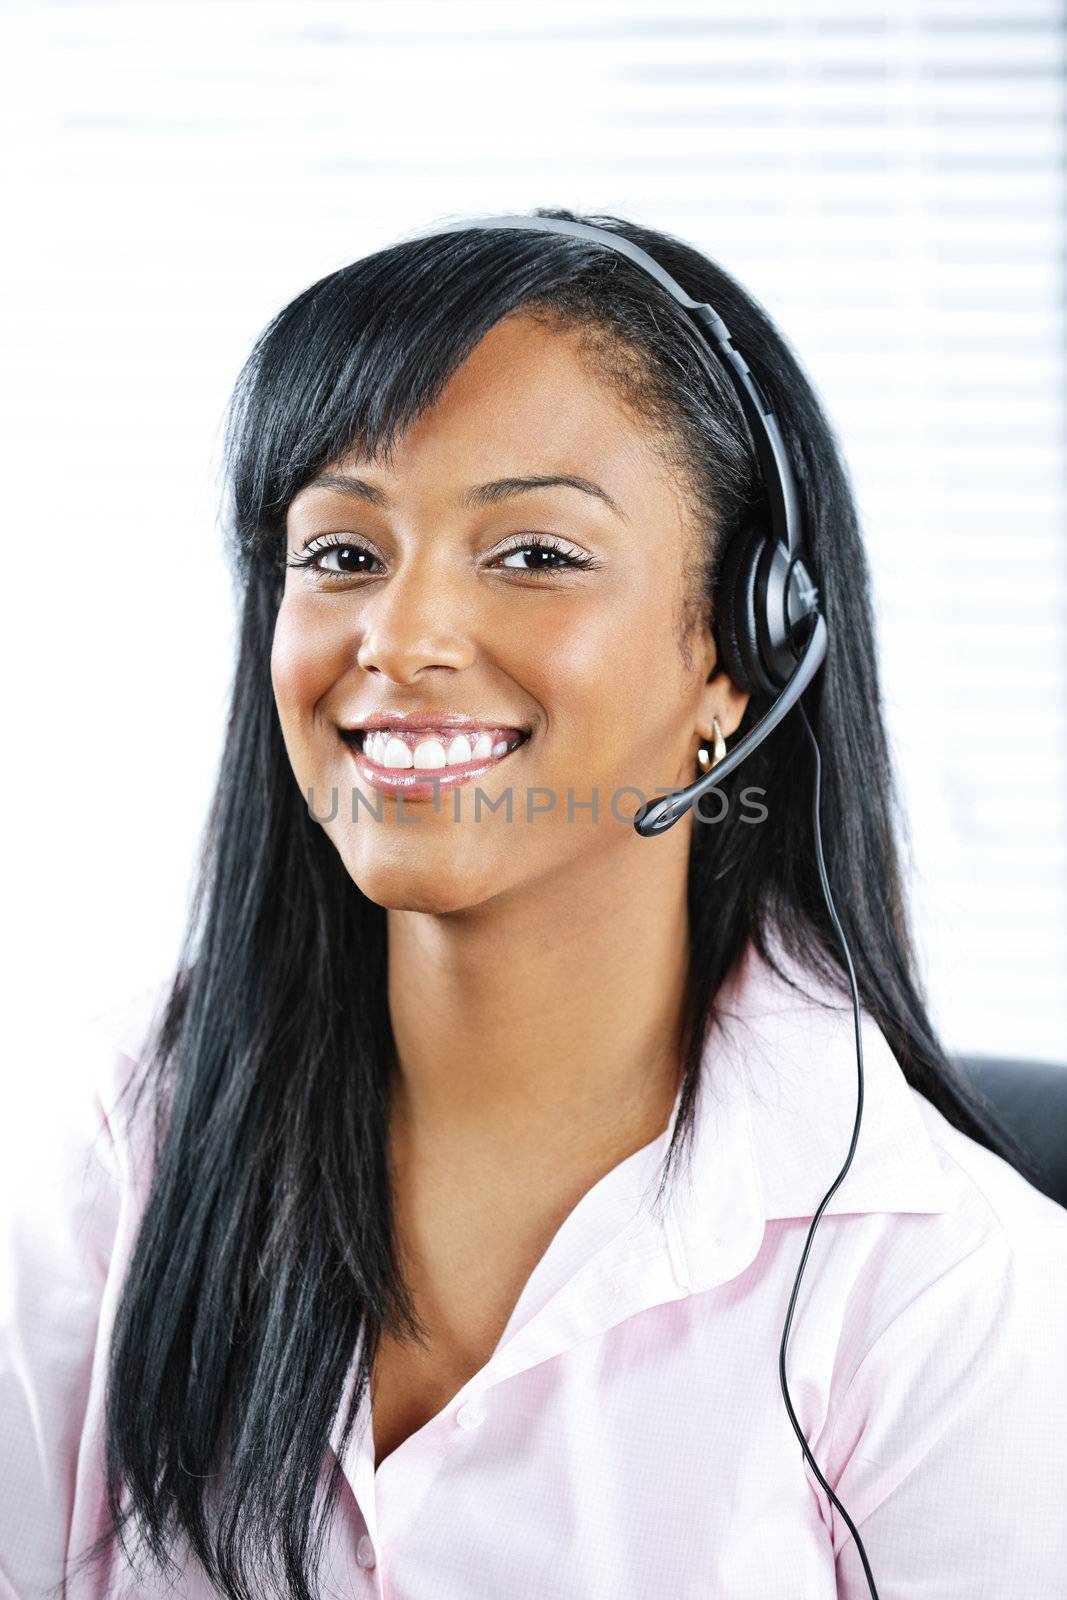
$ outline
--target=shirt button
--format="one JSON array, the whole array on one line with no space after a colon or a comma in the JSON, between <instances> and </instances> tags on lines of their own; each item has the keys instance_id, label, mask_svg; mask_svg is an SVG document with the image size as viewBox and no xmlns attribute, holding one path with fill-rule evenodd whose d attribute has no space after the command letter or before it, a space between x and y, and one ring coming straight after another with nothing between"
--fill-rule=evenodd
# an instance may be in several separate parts
<instances>
[{"instance_id":1,"label":"shirt button","mask_svg":"<svg viewBox=\"0 0 1067 1600\"><path fill-rule=\"evenodd\" d=\"M359 1539L356 1549L356 1559L359 1565L364 1568L374 1567L376 1558L373 1544L369 1536L365 1535Z\"/></svg>"},{"instance_id":2,"label":"shirt button","mask_svg":"<svg viewBox=\"0 0 1067 1600\"><path fill-rule=\"evenodd\" d=\"M456 1417L458 1424L465 1429L473 1429L480 1425L485 1419L485 1407L478 1399L466 1402L458 1411Z\"/></svg>"}]
</instances>

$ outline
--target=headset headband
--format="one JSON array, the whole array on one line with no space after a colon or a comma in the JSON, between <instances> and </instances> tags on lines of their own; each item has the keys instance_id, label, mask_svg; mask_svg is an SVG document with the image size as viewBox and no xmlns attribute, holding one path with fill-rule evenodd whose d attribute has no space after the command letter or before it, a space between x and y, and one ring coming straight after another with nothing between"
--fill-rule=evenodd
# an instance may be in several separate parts
<instances>
[{"instance_id":1,"label":"headset headband","mask_svg":"<svg viewBox=\"0 0 1067 1600\"><path fill-rule=\"evenodd\" d=\"M627 239L593 225L555 218L508 215L450 223L418 238L471 230L513 229L568 234L601 243L634 261L678 302L696 324L703 340L721 355L752 431L770 512L770 528L761 524L737 530L728 546L719 579L720 646L729 674L738 687L771 698L769 709L721 760L686 788L643 804L634 818L634 829L643 836L658 835L673 825L706 790L719 784L756 749L795 705L825 657L829 632L818 608L817 593L802 560L799 507L794 478L777 422L761 389L741 354L733 347L727 326L711 306L693 300L651 256ZM798 659L796 646L800 630L810 624Z\"/></svg>"}]
</instances>

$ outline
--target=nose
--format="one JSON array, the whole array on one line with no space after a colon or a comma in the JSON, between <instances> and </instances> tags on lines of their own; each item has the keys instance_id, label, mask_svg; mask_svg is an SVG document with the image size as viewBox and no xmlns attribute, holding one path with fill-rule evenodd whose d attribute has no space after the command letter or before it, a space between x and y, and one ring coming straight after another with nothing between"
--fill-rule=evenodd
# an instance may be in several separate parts
<instances>
[{"instance_id":1,"label":"nose","mask_svg":"<svg viewBox=\"0 0 1067 1600\"><path fill-rule=\"evenodd\" d=\"M476 652L467 621L469 615L453 584L443 577L438 562L413 557L366 598L360 612L362 634L355 659L366 672L379 673L397 683L407 682L428 666L461 669L473 662Z\"/></svg>"}]
</instances>

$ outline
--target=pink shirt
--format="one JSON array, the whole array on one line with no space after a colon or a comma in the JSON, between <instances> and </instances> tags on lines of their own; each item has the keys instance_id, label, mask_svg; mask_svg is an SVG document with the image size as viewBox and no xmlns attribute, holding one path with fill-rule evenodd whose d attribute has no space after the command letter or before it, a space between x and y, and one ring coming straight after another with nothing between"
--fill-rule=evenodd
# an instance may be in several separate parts
<instances>
[{"instance_id":1,"label":"pink shirt","mask_svg":"<svg viewBox=\"0 0 1067 1600\"><path fill-rule=\"evenodd\" d=\"M701 1097L692 1186L676 1190L662 1225L646 1204L667 1133L614 1167L575 1205L527 1282L492 1358L444 1408L374 1469L366 1402L343 1465L346 1481L322 1573L325 1594L417 1600L860 1600L869 1593L851 1534L811 1472L785 1411L777 1373L782 1325L811 1218L846 1158L856 1113L857 1076L851 1004L830 1013L794 995L749 951L729 987L731 1019L708 1043L709 1091ZM787 1355L790 1397L818 1464L860 1530L882 1600L1062 1600L1067 1593L1067 1213L951 1125L907 1083L879 1030L864 1018L865 1108L856 1155L816 1231L799 1293ZM43 1076L6 1144L0 1271L0 1600L35 1600L102 1527L101 1427L105 1352L123 1270L146 1193L145 1164L112 1108L121 1078L136 1060L155 990L122 1013L78 1031L26 1077ZM199 1600L212 1592L188 1566L180 1585L126 1590L121 1572L67 1586L72 1600L129 1594Z\"/></svg>"}]
</instances>

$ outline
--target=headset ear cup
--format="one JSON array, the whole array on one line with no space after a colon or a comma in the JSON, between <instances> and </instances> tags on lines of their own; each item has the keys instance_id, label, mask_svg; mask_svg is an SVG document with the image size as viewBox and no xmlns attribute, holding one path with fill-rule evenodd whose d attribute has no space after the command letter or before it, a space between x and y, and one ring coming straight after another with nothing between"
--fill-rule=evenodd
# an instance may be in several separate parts
<instances>
[{"instance_id":1,"label":"headset ear cup","mask_svg":"<svg viewBox=\"0 0 1067 1600\"><path fill-rule=\"evenodd\" d=\"M715 595L715 625L724 668L737 688L750 694L762 692L762 678L754 603L757 568L765 537L762 529L750 526L740 529L732 538L723 557Z\"/></svg>"}]
</instances>

